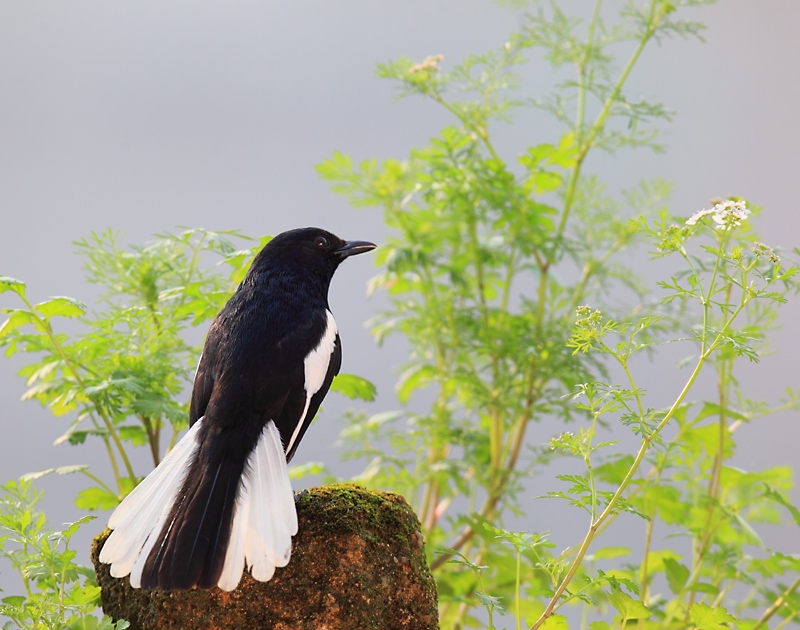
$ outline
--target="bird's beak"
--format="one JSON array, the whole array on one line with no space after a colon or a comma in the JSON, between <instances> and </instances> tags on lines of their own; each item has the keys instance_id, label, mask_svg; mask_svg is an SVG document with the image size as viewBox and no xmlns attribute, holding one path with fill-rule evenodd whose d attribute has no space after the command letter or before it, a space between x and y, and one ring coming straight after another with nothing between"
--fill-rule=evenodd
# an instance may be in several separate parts
<instances>
[{"instance_id":1,"label":"bird's beak","mask_svg":"<svg viewBox=\"0 0 800 630\"><path fill-rule=\"evenodd\" d=\"M370 251L378 247L373 243L365 241L347 241L344 246L334 252L343 258Z\"/></svg>"}]
</instances>

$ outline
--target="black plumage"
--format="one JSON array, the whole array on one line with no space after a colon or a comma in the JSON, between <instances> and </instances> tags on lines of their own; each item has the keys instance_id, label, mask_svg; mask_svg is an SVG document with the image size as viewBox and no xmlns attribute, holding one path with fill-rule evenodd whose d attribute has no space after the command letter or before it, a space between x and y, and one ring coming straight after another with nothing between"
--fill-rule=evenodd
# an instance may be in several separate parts
<instances>
[{"instance_id":1,"label":"black plumage","mask_svg":"<svg viewBox=\"0 0 800 630\"><path fill-rule=\"evenodd\" d=\"M246 494L258 484L251 469L258 451L262 468L265 460L272 476L281 474L269 453L270 421L276 426L285 460L290 460L341 366L341 344L328 303L328 289L335 270L346 257L373 249L375 244L358 241L349 243L322 229L308 228L281 233L269 242L256 257L245 279L211 325L194 380L190 410L190 426L202 421L186 438L194 441L181 471L179 463L170 463L162 476L173 474L174 489L164 509L148 521L143 515L136 519L134 502L144 502L145 489L124 509L124 502L119 516L137 536L153 524L137 553L148 555L135 563L121 532L104 561L119 562L121 572L134 562L130 577L144 588L181 589L238 583L238 577L223 576L223 567L236 565L235 552L228 550L236 510L244 510L245 526L238 522L237 534L252 536L245 524L263 518L240 505L263 506L271 501ZM245 550L257 544L236 538ZM272 534L269 530L263 535L267 551ZM266 440L264 447L257 450L260 440ZM279 567L281 560L268 560Z\"/></svg>"}]
</instances>

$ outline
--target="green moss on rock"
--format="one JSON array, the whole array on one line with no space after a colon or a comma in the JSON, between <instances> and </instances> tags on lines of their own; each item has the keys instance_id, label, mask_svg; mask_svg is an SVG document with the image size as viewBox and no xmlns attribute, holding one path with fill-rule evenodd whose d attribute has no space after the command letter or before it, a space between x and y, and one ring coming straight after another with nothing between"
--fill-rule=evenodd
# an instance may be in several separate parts
<instances>
[{"instance_id":1,"label":"green moss on rock","mask_svg":"<svg viewBox=\"0 0 800 630\"><path fill-rule=\"evenodd\" d=\"M228 594L220 590L146 591L131 588L127 577L122 579L111 578L108 565L99 564L99 552L111 531L106 530L93 540L92 559L96 568L105 612L115 619L128 619L133 630L161 630L202 628L300 630L425 630L438 628L437 598L435 584L426 562L424 544L417 517L399 494L368 491L351 483L313 488L297 498L299 531L293 540L292 558L288 566L277 570L272 580L262 584L245 573L238 588Z\"/></svg>"}]
</instances>

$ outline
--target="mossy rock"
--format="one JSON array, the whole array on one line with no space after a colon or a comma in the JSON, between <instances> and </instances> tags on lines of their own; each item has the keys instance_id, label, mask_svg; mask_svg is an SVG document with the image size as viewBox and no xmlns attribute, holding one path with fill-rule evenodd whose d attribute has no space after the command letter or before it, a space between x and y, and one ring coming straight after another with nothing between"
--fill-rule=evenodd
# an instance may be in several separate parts
<instances>
[{"instance_id":1,"label":"mossy rock","mask_svg":"<svg viewBox=\"0 0 800 630\"><path fill-rule=\"evenodd\" d=\"M92 545L92 560L96 569L104 611L113 618L129 620L132 630L219 629L236 630L426 630L438 628L437 597L435 583L427 565L423 539L417 517L402 497L394 493L372 492L351 484L340 484L311 489L297 498L299 531L293 540L292 558L285 568L277 569L273 579L265 583L255 581L246 572L237 589L229 593L217 589L209 590L170 591L131 589L128 578L117 579L110 576L109 565L98 563L99 552L111 531L106 530L95 538Z\"/></svg>"}]
</instances>

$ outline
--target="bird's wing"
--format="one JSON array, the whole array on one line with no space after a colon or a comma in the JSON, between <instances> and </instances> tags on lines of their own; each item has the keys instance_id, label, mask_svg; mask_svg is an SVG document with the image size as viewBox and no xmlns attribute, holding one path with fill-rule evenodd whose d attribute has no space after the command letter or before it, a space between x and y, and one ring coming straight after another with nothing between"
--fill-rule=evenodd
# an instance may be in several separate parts
<instances>
[{"instance_id":1,"label":"bird's wing","mask_svg":"<svg viewBox=\"0 0 800 630\"><path fill-rule=\"evenodd\" d=\"M213 392L214 382L214 378L208 357L209 353L205 349L198 363L193 384L190 406L190 426L193 426L197 420L204 416L206 408Z\"/></svg>"},{"instance_id":2,"label":"bird's wing","mask_svg":"<svg viewBox=\"0 0 800 630\"><path fill-rule=\"evenodd\" d=\"M313 419L335 376L339 372L341 364L341 346L336 324L331 312L325 309L325 327L321 337L312 350L303 357L302 364L298 364L293 372L291 387L281 413L275 422L280 433L287 461L291 460L303 436Z\"/></svg>"}]
</instances>

